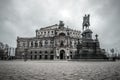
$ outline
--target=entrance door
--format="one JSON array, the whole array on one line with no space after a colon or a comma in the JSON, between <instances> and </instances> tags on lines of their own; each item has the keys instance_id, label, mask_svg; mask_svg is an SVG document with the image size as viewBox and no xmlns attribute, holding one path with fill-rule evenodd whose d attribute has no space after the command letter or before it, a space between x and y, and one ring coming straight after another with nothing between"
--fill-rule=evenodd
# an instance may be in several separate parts
<instances>
[{"instance_id":1,"label":"entrance door","mask_svg":"<svg viewBox=\"0 0 120 80\"><path fill-rule=\"evenodd\" d=\"M42 57L43 56L39 55L39 59L42 59Z\"/></svg>"},{"instance_id":2,"label":"entrance door","mask_svg":"<svg viewBox=\"0 0 120 80\"><path fill-rule=\"evenodd\" d=\"M65 52L66 51L62 50L60 52L60 59L65 59Z\"/></svg>"},{"instance_id":3,"label":"entrance door","mask_svg":"<svg viewBox=\"0 0 120 80\"><path fill-rule=\"evenodd\" d=\"M50 60L53 60L54 59L54 55L50 55Z\"/></svg>"},{"instance_id":4,"label":"entrance door","mask_svg":"<svg viewBox=\"0 0 120 80\"><path fill-rule=\"evenodd\" d=\"M45 59L48 59L48 55L45 55Z\"/></svg>"},{"instance_id":5,"label":"entrance door","mask_svg":"<svg viewBox=\"0 0 120 80\"><path fill-rule=\"evenodd\" d=\"M31 61L32 59L32 54L31 56Z\"/></svg>"},{"instance_id":6,"label":"entrance door","mask_svg":"<svg viewBox=\"0 0 120 80\"><path fill-rule=\"evenodd\" d=\"M37 55L34 55L34 59L37 59Z\"/></svg>"}]
</instances>

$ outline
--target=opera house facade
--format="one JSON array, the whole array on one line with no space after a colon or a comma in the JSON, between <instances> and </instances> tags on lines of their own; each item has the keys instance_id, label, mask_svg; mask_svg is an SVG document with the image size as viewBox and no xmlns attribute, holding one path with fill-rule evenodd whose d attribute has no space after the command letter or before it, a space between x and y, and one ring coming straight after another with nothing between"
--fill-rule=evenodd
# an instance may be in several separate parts
<instances>
[{"instance_id":1,"label":"opera house facade","mask_svg":"<svg viewBox=\"0 0 120 80\"><path fill-rule=\"evenodd\" d=\"M57 24L45 27L38 30L36 30L36 36L34 37L29 38L27 37L17 37L17 43L16 54L16 58L20 59L25 58L25 56L29 59L51 60L67 60L71 59L94 58L104 58L105 56L104 52L105 53L104 49L101 49L100 46L98 38L98 35L95 35L96 38L94 40L92 37L92 30L89 29L90 24L89 23L89 14L87 17L86 14L84 18L83 19L83 28L82 32L80 31L74 30L67 27L66 28L63 21L60 21L59 24Z\"/></svg>"}]
</instances>

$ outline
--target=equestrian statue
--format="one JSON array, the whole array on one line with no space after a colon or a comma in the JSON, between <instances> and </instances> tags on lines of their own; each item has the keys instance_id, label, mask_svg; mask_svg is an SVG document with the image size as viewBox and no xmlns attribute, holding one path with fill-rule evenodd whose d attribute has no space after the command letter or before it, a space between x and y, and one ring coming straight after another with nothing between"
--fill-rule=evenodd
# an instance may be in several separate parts
<instances>
[{"instance_id":1,"label":"equestrian statue","mask_svg":"<svg viewBox=\"0 0 120 80\"><path fill-rule=\"evenodd\" d=\"M83 17L83 24L82 22L83 32L84 30L84 26L86 29L89 28L90 24L90 15L88 14L89 15L84 14L86 15Z\"/></svg>"}]
</instances>

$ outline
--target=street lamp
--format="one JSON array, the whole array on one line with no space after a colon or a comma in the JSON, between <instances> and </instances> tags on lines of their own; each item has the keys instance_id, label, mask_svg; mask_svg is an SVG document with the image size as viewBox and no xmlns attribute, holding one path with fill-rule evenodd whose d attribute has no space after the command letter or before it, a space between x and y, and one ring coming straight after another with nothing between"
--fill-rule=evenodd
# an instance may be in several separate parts
<instances>
[{"instance_id":1,"label":"street lamp","mask_svg":"<svg viewBox=\"0 0 120 80\"><path fill-rule=\"evenodd\" d=\"M24 56L24 61L27 61L27 55L28 49L24 49L24 53L25 51Z\"/></svg>"}]
</instances>

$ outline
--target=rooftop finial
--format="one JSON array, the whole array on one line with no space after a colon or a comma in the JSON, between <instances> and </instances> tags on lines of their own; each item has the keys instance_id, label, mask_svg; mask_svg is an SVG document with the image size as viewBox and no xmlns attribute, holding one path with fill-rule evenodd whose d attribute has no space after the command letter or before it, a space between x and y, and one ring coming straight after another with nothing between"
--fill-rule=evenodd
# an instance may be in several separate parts
<instances>
[{"instance_id":1,"label":"rooftop finial","mask_svg":"<svg viewBox=\"0 0 120 80\"><path fill-rule=\"evenodd\" d=\"M63 21L60 20L59 23L59 28L64 27L64 25Z\"/></svg>"},{"instance_id":2,"label":"rooftop finial","mask_svg":"<svg viewBox=\"0 0 120 80\"><path fill-rule=\"evenodd\" d=\"M96 40L98 40L98 35L96 33L95 38L96 36Z\"/></svg>"}]
</instances>

